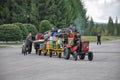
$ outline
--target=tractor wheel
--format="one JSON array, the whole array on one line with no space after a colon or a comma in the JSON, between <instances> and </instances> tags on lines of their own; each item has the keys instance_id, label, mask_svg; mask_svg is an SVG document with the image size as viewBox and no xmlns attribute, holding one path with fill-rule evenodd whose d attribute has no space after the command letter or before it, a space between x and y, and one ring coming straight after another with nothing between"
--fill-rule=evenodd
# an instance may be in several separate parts
<instances>
[{"instance_id":1,"label":"tractor wheel","mask_svg":"<svg viewBox=\"0 0 120 80\"><path fill-rule=\"evenodd\" d=\"M41 50L39 50L39 55L41 55Z\"/></svg>"},{"instance_id":2,"label":"tractor wheel","mask_svg":"<svg viewBox=\"0 0 120 80\"><path fill-rule=\"evenodd\" d=\"M59 52L58 57L61 58L61 53L60 54Z\"/></svg>"},{"instance_id":3,"label":"tractor wheel","mask_svg":"<svg viewBox=\"0 0 120 80\"><path fill-rule=\"evenodd\" d=\"M79 59L82 60L86 59L85 58L85 54L81 54L80 56L79 54Z\"/></svg>"},{"instance_id":4,"label":"tractor wheel","mask_svg":"<svg viewBox=\"0 0 120 80\"><path fill-rule=\"evenodd\" d=\"M37 55L37 49L35 49L36 53Z\"/></svg>"},{"instance_id":5,"label":"tractor wheel","mask_svg":"<svg viewBox=\"0 0 120 80\"><path fill-rule=\"evenodd\" d=\"M49 57L52 57L52 52L50 52Z\"/></svg>"},{"instance_id":6,"label":"tractor wheel","mask_svg":"<svg viewBox=\"0 0 120 80\"><path fill-rule=\"evenodd\" d=\"M88 60L91 61L93 60L93 54L94 53L90 52L88 54Z\"/></svg>"},{"instance_id":7,"label":"tractor wheel","mask_svg":"<svg viewBox=\"0 0 120 80\"><path fill-rule=\"evenodd\" d=\"M76 62L77 60L77 52L75 50L74 54L74 58Z\"/></svg>"},{"instance_id":8,"label":"tractor wheel","mask_svg":"<svg viewBox=\"0 0 120 80\"><path fill-rule=\"evenodd\" d=\"M47 54L47 53L48 52L44 53L44 56L48 55Z\"/></svg>"},{"instance_id":9,"label":"tractor wheel","mask_svg":"<svg viewBox=\"0 0 120 80\"><path fill-rule=\"evenodd\" d=\"M65 47L64 52L64 57L67 61L70 57L70 49Z\"/></svg>"}]
</instances>

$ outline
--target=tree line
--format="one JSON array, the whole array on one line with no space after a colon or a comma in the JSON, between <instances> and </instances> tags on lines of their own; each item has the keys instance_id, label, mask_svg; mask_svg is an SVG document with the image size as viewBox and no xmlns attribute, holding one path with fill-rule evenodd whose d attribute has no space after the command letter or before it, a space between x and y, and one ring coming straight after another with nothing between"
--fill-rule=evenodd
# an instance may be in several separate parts
<instances>
[{"instance_id":1,"label":"tree line","mask_svg":"<svg viewBox=\"0 0 120 80\"><path fill-rule=\"evenodd\" d=\"M110 17L107 24L98 24L94 22L92 18L91 18L90 22L88 16L86 16L86 12L87 12L85 8L84 7L84 2L81 1L83 0L1 0L0 3L0 25L9 24L17 23L17 22L25 24L30 24L35 25L35 27L37 30L37 32L44 32L48 30L52 27L60 28L64 28L68 27L70 23L72 23L76 26L76 30L80 32L83 35L95 35L98 33L102 34L103 35L120 35L120 22L119 24L117 18L115 23L114 24L112 18Z\"/></svg>"},{"instance_id":2,"label":"tree line","mask_svg":"<svg viewBox=\"0 0 120 80\"><path fill-rule=\"evenodd\" d=\"M86 29L84 31L84 35L90 35L94 36L98 34L98 33L102 35L109 36L120 36L120 23L118 22L118 18L116 17L115 23L113 20L111 16L108 18L108 23L95 23L91 17L90 22L89 20L88 25Z\"/></svg>"},{"instance_id":3,"label":"tree line","mask_svg":"<svg viewBox=\"0 0 120 80\"><path fill-rule=\"evenodd\" d=\"M81 1L79 0L1 0L0 5L0 24L11 23L19 22L22 23L29 23L33 24L37 26L39 26L40 22L43 20L49 20L54 26L59 27L64 27L68 26L68 24L72 23L75 19L81 16L81 18L86 19L86 11L83 6Z\"/></svg>"}]
</instances>

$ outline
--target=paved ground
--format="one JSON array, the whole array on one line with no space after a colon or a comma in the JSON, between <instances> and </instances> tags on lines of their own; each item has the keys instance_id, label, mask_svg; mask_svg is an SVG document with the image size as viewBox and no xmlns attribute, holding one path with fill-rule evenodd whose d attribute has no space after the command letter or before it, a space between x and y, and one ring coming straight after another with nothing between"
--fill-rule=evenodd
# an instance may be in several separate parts
<instances>
[{"instance_id":1,"label":"paved ground","mask_svg":"<svg viewBox=\"0 0 120 80\"><path fill-rule=\"evenodd\" d=\"M55 56L52 58L47 57L49 56L39 56L34 53L34 50L33 53L26 56L24 56L21 54L21 50L20 46L15 47L15 46L10 47L6 48L1 48L0 51L0 80L120 80L120 40L116 40L116 41L103 42L102 45L97 46L96 43L91 43L90 48L92 49L90 50L94 52L94 59L92 62L87 60L87 56L86 59L82 61L83 60L74 61L72 57L70 60L65 60L62 58L60 59Z\"/></svg>"}]
</instances>

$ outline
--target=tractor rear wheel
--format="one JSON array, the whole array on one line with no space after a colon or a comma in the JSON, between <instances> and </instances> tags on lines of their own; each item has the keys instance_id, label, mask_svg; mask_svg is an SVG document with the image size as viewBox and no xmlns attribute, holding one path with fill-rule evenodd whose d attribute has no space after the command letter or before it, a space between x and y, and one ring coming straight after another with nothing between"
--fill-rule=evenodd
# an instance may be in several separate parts
<instances>
[{"instance_id":1,"label":"tractor rear wheel","mask_svg":"<svg viewBox=\"0 0 120 80\"><path fill-rule=\"evenodd\" d=\"M74 58L76 62L77 60L77 52L75 50L74 54Z\"/></svg>"},{"instance_id":2,"label":"tractor rear wheel","mask_svg":"<svg viewBox=\"0 0 120 80\"><path fill-rule=\"evenodd\" d=\"M65 46L64 53L64 57L67 61L70 57L70 49L66 47Z\"/></svg>"},{"instance_id":3,"label":"tractor rear wheel","mask_svg":"<svg viewBox=\"0 0 120 80\"><path fill-rule=\"evenodd\" d=\"M91 61L93 60L93 54L94 53L90 52L88 54L88 60Z\"/></svg>"}]
</instances>

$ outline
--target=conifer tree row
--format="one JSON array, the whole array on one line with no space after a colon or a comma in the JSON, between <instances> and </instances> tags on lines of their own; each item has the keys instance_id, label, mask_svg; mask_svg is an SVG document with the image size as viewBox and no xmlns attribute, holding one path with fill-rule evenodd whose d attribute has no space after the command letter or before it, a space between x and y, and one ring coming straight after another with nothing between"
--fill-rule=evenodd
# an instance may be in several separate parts
<instances>
[{"instance_id":1,"label":"conifer tree row","mask_svg":"<svg viewBox=\"0 0 120 80\"><path fill-rule=\"evenodd\" d=\"M81 1L79 0L1 0L0 5L0 24L9 23L21 22L22 23L31 23L37 25L41 24L40 23L40 21L44 20L48 20L54 25L58 27L61 26L68 26L69 23L73 22L76 18L80 17L81 14L82 18L86 18L86 14Z\"/></svg>"}]
</instances>

